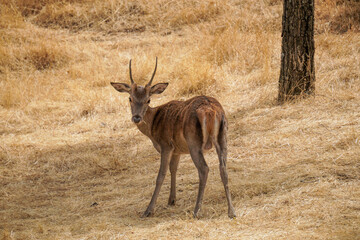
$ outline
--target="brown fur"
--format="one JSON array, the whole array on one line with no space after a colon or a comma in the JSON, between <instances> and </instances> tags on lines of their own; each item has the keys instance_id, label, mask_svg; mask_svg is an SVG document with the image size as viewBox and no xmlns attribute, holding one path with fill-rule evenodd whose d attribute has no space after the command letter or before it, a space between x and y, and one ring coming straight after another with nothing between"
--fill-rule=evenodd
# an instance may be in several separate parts
<instances>
[{"instance_id":1,"label":"brown fur","mask_svg":"<svg viewBox=\"0 0 360 240\"><path fill-rule=\"evenodd\" d=\"M137 124L137 126L141 132L150 138L159 153L163 153L164 149L171 149L171 153L167 159L161 161L165 161L164 165L170 165L171 177L171 191L169 199L169 205L175 205L175 186L177 165L181 154L191 154L194 162L199 172L200 182L198 199L194 212L195 217L201 205L202 197L207 177L208 168L203 158L202 152L211 149L214 144L219 155L221 175L224 185L228 201L228 213L230 218L235 217L235 212L233 208L227 184L226 161L226 140L227 120L223 109L219 102L214 98L205 96L198 96L185 101L171 101L163 105L153 108L148 107L141 123ZM148 208L145 212L143 216L149 216L153 211L155 202L159 191L157 186ZM162 179L166 173L160 168L158 178ZM198 157L191 153L191 147L197 151L201 152ZM205 169L204 174L201 169Z\"/></svg>"},{"instance_id":2,"label":"brown fur","mask_svg":"<svg viewBox=\"0 0 360 240\"><path fill-rule=\"evenodd\" d=\"M219 159L220 166L220 174L224 187L228 204L228 215L231 219L236 216L231 202L231 198L228 186L228 178L226 169L227 149L227 141L226 137L227 127L227 122L224 111L221 105L215 98L204 96L200 96L194 97L186 101L172 101L154 108L149 107L150 100L150 96L154 94L161 94L166 88L168 83L160 83L150 86L156 71L156 64L154 72L150 81L145 87L139 86L132 80L131 71L131 60L129 66L130 73L131 85L123 83L111 83L114 88L120 92L127 92L131 95L129 99L132 113L132 120L137 126L142 133L149 137L157 151L161 154L161 158L160 167L156 182L156 186L151 200L142 217L147 217L153 213L158 196L168 168L171 173L171 186L168 204L174 206L176 198L176 172L181 154L190 154L199 174L199 190L194 212L194 216L196 217L201 205L209 169L205 161L203 154L205 150L210 150L214 144Z\"/></svg>"},{"instance_id":3,"label":"brown fur","mask_svg":"<svg viewBox=\"0 0 360 240\"><path fill-rule=\"evenodd\" d=\"M148 108L145 114L143 123L137 125L140 131L149 137L153 141L154 145L169 145L174 147L174 153L179 154L189 154L188 144L186 140L194 134L200 139L202 145L205 146L204 149L209 150L212 146L211 141L217 139L217 134L220 128L220 124L215 125L215 121L223 124L226 120L224 110L218 101L212 97L202 96L198 96L185 101L172 101L155 108ZM206 125L204 125L204 120Z\"/></svg>"}]
</instances>

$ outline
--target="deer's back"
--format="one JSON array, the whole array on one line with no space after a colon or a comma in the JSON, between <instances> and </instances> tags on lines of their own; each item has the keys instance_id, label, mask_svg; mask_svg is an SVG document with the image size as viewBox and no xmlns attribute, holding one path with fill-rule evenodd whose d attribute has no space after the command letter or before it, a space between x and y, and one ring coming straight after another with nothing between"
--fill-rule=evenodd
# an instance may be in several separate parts
<instances>
[{"instance_id":1,"label":"deer's back","mask_svg":"<svg viewBox=\"0 0 360 240\"><path fill-rule=\"evenodd\" d=\"M188 153L188 144L189 139L202 142L203 138L202 121L201 116L208 114L215 113L214 116L218 118L218 122L222 121L226 121L224 111L220 103L215 98L204 96L198 96L185 101L171 101L158 107L153 120L151 130L151 134L156 142L161 145L169 145L175 148L175 152L182 153ZM211 131L211 127L210 125L209 131Z\"/></svg>"}]
</instances>

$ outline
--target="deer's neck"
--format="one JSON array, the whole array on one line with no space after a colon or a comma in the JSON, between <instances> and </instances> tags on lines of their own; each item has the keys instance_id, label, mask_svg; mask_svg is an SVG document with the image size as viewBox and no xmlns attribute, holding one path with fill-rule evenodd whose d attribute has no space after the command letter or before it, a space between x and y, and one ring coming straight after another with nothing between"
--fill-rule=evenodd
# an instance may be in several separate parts
<instances>
[{"instance_id":1,"label":"deer's neck","mask_svg":"<svg viewBox=\"0 0 360 240\"><path fill-rule=\"evenodd\" d=\"M153 108L149 107L148 108L144 116L144 120L141 123L137 124L138 129L145 135L152 139L151 134L151 125L152 127L154 117L156 112L157 112L157 108Z\"/></svg>"}]
</instances>

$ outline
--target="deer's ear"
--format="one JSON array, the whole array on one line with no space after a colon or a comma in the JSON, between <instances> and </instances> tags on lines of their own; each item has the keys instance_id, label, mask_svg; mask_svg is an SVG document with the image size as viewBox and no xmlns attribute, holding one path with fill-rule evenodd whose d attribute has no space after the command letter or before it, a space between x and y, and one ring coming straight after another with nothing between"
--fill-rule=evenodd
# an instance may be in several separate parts
<instances>
[{"instance_id":1,"label":"deer's ear","mask_svg":"<svg viewBox=\"0 0 360 240\"><path fill-rule=\"evenodd\" d=\"M159 94L161 93L165 90L168 85L168 83L158 83L151 87L150 94L150 95L155 94Z\"/></svg>"},{"instance_id":2,"label":"deer's ear","mask_svg":"<svg viewBox=\"0 0 360 240\"><path fill-rule=\"evenodd\" d=\"M121 92L125 92L129 93L131 89L131 88L128 84L124 83L119 83L111 82L111 84L117 91Z\"/></svg>"}]
</instances>

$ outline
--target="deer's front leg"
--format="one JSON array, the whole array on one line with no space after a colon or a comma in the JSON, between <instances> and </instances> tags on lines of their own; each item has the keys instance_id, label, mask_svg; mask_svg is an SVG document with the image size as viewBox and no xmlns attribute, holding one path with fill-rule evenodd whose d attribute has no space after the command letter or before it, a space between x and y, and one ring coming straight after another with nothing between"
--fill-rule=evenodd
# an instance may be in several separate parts
<instances>
[{"instance_id":1,"label":"deer's front leg","mask_svg":"<svg viewBox=\"0 0 360 240\"><path fill-rule=\"evenodd\" d=\"M173 154L171 158L170 164L171 182L170 197L169 195L168 205L175 205L176 199L176 174L179 162L180 156L181 155Z\"/></svg>"},{"instance_id":2,"label":"deer's front leg","mask_svg":"<svg viewBox=\"0 0 360 240\"><path fill-rule=\"evenodd\" d=\"M161 160L160 167L156 182L156 186L149 205L148 206L146 210L143 214L142 217L146 217L150 216L153 212L157 198L159 194L162 185L168 168L170 159L172 155L173 150L170 148L162 148L161 151Z\"/></svg>"}]
</instances>

